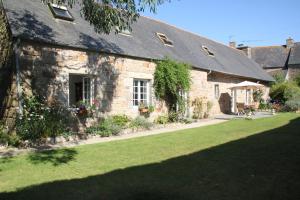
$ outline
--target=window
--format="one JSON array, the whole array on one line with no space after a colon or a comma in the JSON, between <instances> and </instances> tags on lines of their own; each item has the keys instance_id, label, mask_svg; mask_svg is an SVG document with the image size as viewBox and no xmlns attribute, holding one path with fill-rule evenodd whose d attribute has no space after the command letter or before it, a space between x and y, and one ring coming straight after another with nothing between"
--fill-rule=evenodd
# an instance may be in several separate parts
<instances>
[{"instance_id":1,"label":"window","mask_svg":"<svg viewBox=\"0 0 300 200\"><path fill-rule=\"evenodd\" d=\"M245 101L246 105L250 105L251 103L251 98L252 94L250 89L247 89L246 92L246 100Z\"/></svg>"},{"instance_id":2,"label":"window","mask_svg":"<svg viewBox=\"0 0 300 200\"><path fill-rule=\"evenodd\" d=\"M71 106L75 106L79 104L81 102L83 102L87 104L91 104L92 101L94 96L94 80L93 78L86 75L76 74L69 74L69 86L68 105Z\"/></svg>"},{"instance_id":3,"label":"window","mask_svg":"<svg viewBox=\"0 0 300 200\"><path fill-rule=\"evenodd\" d=\"M202 48L207 54L208 55L214 57L214 53L210 50L209 49L207 46L202 46Z\"/></svg>"},{"instance_id":4,"label":"window","mask_svg":"<svg viewBox=\"0 0 300 200\"><path fill-rule=\"evenodd\" d=\"M172 41L164 34L160 33L156 33L159 38L164 44L165 45L169 46L173 46L173 41Z\"/></svg>"},{"instance_id":5,"label":"window","mask_svg":"<svg viewBox=\"0 0 300 200\"><path fill-rule=\"evenodd\" d=\"M143 103L144 105L148 105L149 103L149 81L147 80L140 80L134 79L133 84L133 106L138 106Z\"/></svg>"},{"instance_id":6,"label":"window","mask_svg":"<svg viewBox=\"0 0 300 200\"><path fill-rule=\"evenodd\" d=\"M91 83L90 78L86 77L84 77L83 80L83 100L86 104L90 104L91 102Z\"/></svg>"},{"instance_id":7,"label":"window","mask_svg":"<svg viewBox=\"0 0 300 200\"><path fill-rule=\"evenodd\" d=\"M214 94L216 99L218 99L220 95L219 89L219 85L217 84L215 84L214 87Z\"/></svg>"},{"instance_id":8,"label":"window","mask_svg":"<svg viewBox=\"0 0 300 200\"><path fill-rule=\"evenodd\" d=\"M117 32L122 35L129 36L131 36L131 32L128 28L122 29L120 31L119 27L116 27Z\"/></svg>"},{"instance_id":9,"label":"window","mask_svg":"<svg viewBox=\"0 0 300 200\"><path fill-rule=\"evenodd\" d=\"M49 4L50 9L54 17L57 18L70 21L74 21L74 19L70 12L68 11L67 7L58 5L56 4Z\"/></svg>"}]
</instances>

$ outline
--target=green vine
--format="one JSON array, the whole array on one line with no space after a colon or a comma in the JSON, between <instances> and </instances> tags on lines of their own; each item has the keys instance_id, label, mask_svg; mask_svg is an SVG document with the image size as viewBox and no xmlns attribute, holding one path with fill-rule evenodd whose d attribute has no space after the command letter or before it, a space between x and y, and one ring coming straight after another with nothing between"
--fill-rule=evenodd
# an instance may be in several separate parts
<instances>
[{"instance_id":1,"label":"green vine","mask_svg":"<svg viewBox=\"0 0 300 200\"><path fill-rule=\"evenodd\" d=\"M157 66L154 75L154 85L155 93L156 97L165 101L170 111L176 111L176 107L178 112L183 112L184 108L185 100L182 94L189 91L191 84L190 69L191 67L187 64L174 61L168 58L157 62Z\"/></svg>"}]
</instances>

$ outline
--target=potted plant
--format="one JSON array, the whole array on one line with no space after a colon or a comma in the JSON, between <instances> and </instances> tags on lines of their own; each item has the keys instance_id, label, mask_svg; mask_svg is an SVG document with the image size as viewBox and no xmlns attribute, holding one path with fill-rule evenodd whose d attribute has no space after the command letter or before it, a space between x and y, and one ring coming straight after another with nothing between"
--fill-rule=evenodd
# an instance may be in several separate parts
<instances>
[{"instance_id":1,"label":"potted plant","mask_svg":"<svg viewBox=\"0 0 300 200\"><path fill-rule=\"evenodd\" d=\"M147 106L142 102L139 104L139 109L140 113L147 113L149 110Z\"/></svg>"}]
</instances>

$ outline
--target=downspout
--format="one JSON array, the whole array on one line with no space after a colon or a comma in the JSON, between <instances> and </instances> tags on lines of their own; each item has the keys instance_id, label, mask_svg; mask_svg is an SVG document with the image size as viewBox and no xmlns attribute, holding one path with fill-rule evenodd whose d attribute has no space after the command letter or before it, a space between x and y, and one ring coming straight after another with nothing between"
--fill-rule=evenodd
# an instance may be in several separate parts
<instances>
[{"instance_id":1,"label":"downspout","mask_svg":"<svg viewBox=\"0 0 300 200\"><path fill-rule=\"evenodd\" d=\"M207 74L208 77L212 72L212 70L209 70L209 72Z\"/></svg>"},{"instance_id":2,"label":"downspout","mask_svg":"<svg viewBox=\"0 0 300 200\"><path fill-rule=\"evenodd\" d=\"M20 39L17 39L17 40L14 45L15 60L16 70L16 77L17 93L18 103L19 107L18 111L21 116L23 114L22 97L22 90L20 82L20 70L19 57L20 51L19 49Z\"/></svg>"}]
</instances>

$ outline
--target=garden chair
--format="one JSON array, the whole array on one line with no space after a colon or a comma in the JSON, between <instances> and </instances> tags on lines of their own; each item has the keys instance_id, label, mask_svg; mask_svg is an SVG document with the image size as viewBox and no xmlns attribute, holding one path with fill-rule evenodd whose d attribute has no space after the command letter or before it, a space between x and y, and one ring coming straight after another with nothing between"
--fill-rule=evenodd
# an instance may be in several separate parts
<instances>
[{"instance_id":1,"label":"garden chair","mask_svg":"<svg viewBox=\"0 0 300 200\"><path fill-rule=\"evenodd\" d=\"M240 115L244 115L245 113L245 109L244 111L245 104L243 103L238 103L236 104L237 108L237 115L239 116Z\"/></svg>"}]
</instances>

